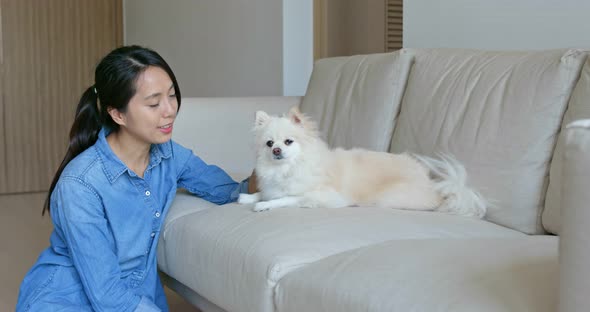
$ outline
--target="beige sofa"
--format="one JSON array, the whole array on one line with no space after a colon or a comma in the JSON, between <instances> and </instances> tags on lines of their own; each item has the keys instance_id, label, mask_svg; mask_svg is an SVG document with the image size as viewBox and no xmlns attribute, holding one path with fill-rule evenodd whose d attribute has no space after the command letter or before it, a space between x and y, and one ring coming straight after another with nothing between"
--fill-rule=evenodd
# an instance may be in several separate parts
<instances>
[{"instance_id":1,"label":"beige sofa","mask_svg":"<svg viewBox=\"0 0 590 312\"><path fill-rule=\"evenodd\" d=\"M175 129L175 140L191 148L208 162L218 164L239 179L248 175L254 166L253 136L250 131L256 109L281 114L294 104L318 121L322 134L332 146L360 147L387 152L411 152L428 155L443 152L454 154L467 168L471 184L492 202L485 220L434 213L360 207L333 209L283 209L255 214L248 205L227 204L220 207L181 192L170 209L160 239L158 258L164 282L204 311L531 311L588 311L590 304L590 122L578 121L565 129L570 122L590 117L590 61L582 50L523 51L513 52L448 49L407 49L397 52L325 59L316 62L305 97L231 98L185 98Z\"/></svg>"}]
</instances>

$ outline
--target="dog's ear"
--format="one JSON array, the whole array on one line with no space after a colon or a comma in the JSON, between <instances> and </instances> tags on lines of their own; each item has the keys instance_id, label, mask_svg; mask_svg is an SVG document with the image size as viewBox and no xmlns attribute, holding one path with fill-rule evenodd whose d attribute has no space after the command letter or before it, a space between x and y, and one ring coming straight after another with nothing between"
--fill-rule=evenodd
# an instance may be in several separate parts
<instances>
[{"instance_id":1,"label":"dog's ear","mask_svg":"<svg viewBox=\"0 0 590 312\"><path fill-rule=\"evenodd\" d=\"M293 106L289 111L288 116L289 118L293 123L301 125L303 123L304 117L300 110L298 106Z\"/></svg>"},{"instance_id":2,"label":"dog's ear","mask_svg":"<svg viewBox=\"0 0 590 312\"><path fill-rule=\"evenodd\" d=\"M289 111L288 116L289 120L295 124L303 128L310 133L314 135L317 135L317 126L315 122L301 112L298 106L293 106Z\"/></svg>"},{"instance_id":3,"label":"dog's ear","mask_svg":"<svg viewBox=\"0 0 590 312\"><path fill-rule=\"evenodd\" d=\"M254 128L256 129L265 125L270 119L271 118L266 112L262 111L257 111L255 115L255 126Z\"/></svg>"}]
</instances>

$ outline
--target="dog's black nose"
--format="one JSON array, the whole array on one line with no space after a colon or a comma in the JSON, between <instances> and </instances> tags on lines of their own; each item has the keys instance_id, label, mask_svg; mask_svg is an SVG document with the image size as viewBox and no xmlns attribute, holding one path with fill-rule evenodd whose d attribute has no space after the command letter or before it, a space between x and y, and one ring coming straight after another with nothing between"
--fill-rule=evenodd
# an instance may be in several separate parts
<instances>
[{"instance_id":1,"label":"dog's black nose","mask_svg":"<svg viewBox=\"0 0 590 312\"><path fill-rule=\"evenodd\" d=\"M280 155L281 153L281 149L279 148L274 148L272 151L274 155Z\"/></svg>"}]
</instances>

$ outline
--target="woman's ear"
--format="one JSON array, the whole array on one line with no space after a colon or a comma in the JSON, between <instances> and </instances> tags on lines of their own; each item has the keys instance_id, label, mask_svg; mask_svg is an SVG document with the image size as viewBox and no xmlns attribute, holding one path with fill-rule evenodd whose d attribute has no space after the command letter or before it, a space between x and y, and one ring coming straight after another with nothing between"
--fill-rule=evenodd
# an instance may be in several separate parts
<instances>
[{"instance_id":1,"label":"woman's ear","mask_svg":"<svg viewBox=\"0 0 590 312\"><path fill-rule=\"evenodd\" d=\"M108 107L107 110L108 113L111 117L113 121L119 125L126 125L126 118L125 114L121 113L118 109L112 107Z\"/></svg>"}]
</instances>

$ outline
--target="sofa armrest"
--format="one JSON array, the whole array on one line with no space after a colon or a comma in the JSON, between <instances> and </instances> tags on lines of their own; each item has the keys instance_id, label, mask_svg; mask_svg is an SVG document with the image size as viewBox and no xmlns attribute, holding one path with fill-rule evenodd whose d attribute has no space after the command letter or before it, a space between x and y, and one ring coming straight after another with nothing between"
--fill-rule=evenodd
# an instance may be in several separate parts
<instances>
[{"instance_id":1,"label":"sofa armrest","mask_svg":"<svg viewBox=\"0 0 590 312\"><path fill-rule=\"evenodd\" d=\"M173 139L180 144L193 150L194 153L208 163L217 165L236 178L243 178L251 172L255 164L254 135L252 131L256 110L263 110L271 114L287 113L289 108L300 103L301 97L237 97L235 98L184 98L174 126Z\"/></svg>"},{"instance_id":2,"label":"sofa armrest","mask_svg":"<svg viewBox=\"0 0 590 312\"><path fill-rule=\"evenodd\" d=\"M590 137L590 119L573 122L567 126L566 133L566 146L563 160L562 185L562 229L560 240L559 260L560 264L560 312L586 311L590 305L590 194Z\"/></svg>"}]
</instances>

